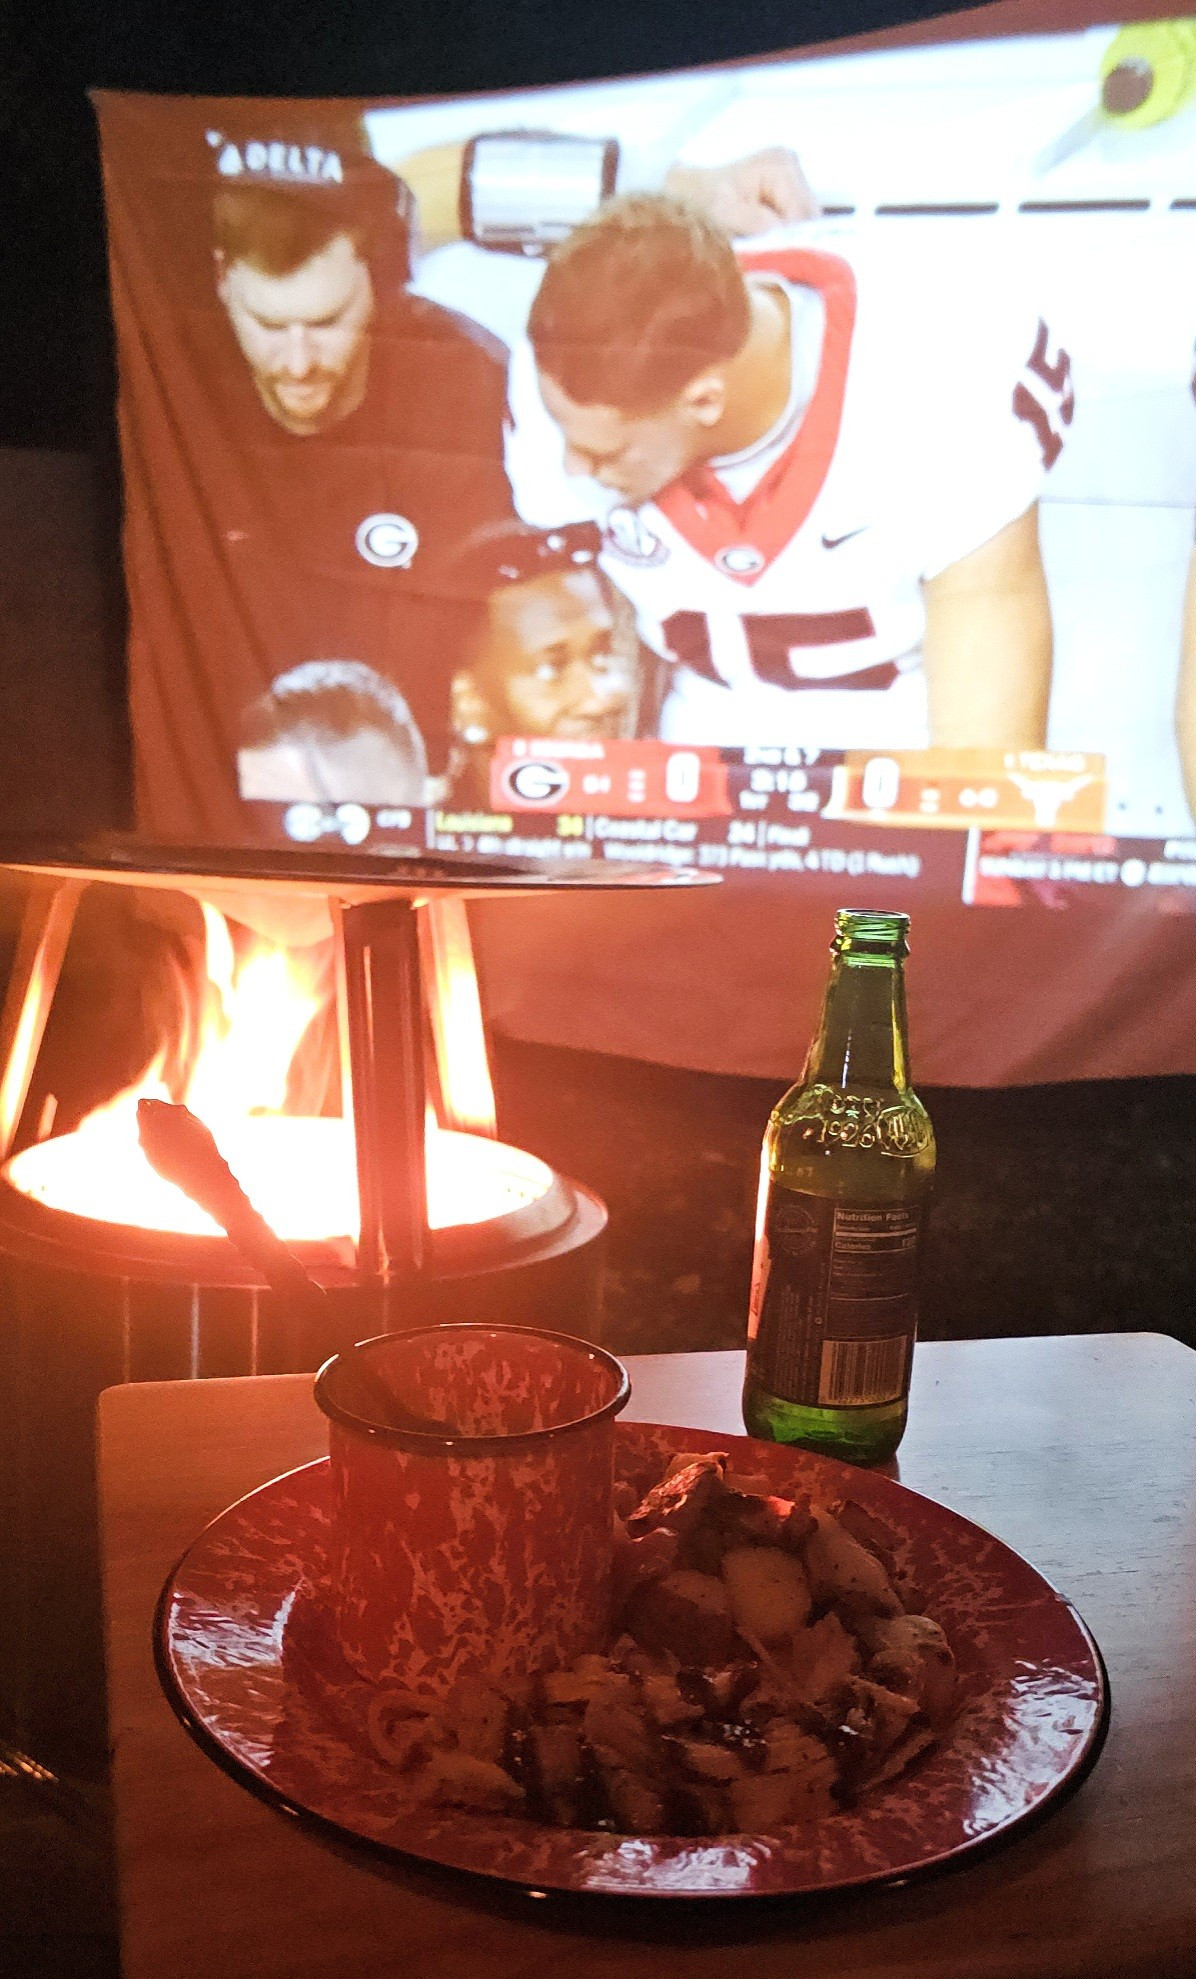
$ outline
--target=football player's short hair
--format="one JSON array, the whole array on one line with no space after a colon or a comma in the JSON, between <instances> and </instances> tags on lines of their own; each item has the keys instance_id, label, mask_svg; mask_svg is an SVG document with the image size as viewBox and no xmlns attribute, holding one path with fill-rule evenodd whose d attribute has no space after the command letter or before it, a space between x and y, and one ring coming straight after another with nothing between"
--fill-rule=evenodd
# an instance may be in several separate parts
<instances>
[{"instance_id":1,"label":"football player's short hair","mask_svg":"<svg viewBox=\"0 0 1196 1979\"><path fill-rule=\"evenodd\" d=\"M361 661L306 661L273 680L268 691L247 709L242 719L240 745L242 749L266 748L304 735L311 740L346 740L364 730L378 731L400 747L423 752L423 740L404 695L394 685Z\"/></svg>"},{"instance_id":2,"label":"football player's short hair","mask_svg":"<svg viewBox=\"0 0 1196 1979\"><path fill-rule=\"evenodd\" d=\"M530 313L529 333L537 364L577 405L609 405L629 414L651 414L669 403L706 367L728 361L744 346L751 325L747 286L727 235L693 209L664 195L630 195L610 202L568 236L552 253Z\"/></svg>"}]
</instances>

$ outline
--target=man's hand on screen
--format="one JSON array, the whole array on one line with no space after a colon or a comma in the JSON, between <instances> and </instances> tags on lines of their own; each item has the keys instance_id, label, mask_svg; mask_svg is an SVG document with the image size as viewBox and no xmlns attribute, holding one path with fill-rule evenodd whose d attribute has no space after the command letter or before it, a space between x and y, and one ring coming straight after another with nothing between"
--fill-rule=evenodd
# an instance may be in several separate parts
<instances>
[{"instance_id":1,"label":"man's hand on screen","mask_svg":"<svg viewBox=\"0 0 1196 1979\"><path fill-rule=\"evenodd\" d=\"M694 205L733 238L748 237L817 217L820 209L795 152L777 145L720 166L706 168L677 165L666 176L665 191Z\"/></svg>"}]
</instances>

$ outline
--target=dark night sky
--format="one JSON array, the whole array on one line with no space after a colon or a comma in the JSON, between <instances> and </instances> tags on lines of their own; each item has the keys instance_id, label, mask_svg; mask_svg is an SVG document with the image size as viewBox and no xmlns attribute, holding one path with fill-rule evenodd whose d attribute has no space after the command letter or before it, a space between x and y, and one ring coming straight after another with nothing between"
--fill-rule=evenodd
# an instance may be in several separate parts
<instances>
[{"instance_id":1,"label":"dark night sky","mask_svg":"<svg viewBox=\"0 0 1196 1979\"><path fill-rule=\"evenodd\" d=\"M202 7L170 6L159 0L110 0L103 6L76 0L12 0L0 33L0 184L4 200L0 255L0 444L76 447L89 444L104 421L112 395L99 178L93 127L85 93L92 86L219 94L404 95L444 93L626 73L728 59L893 25L935 10L911 0L843 0L833 8L817 0L692 0L611 0L587 10L568 0L426 0L425 6L348 0L320 8L305 0L218 0Z\"/></svg>"}]
</instances>

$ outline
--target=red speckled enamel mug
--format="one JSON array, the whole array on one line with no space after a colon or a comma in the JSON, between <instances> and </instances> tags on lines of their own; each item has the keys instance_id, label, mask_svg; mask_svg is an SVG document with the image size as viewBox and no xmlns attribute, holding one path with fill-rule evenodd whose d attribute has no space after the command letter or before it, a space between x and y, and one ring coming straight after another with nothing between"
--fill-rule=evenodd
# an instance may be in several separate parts
<instances>
[{"instance_id":1,"label":"red speckled enamel mug","mask_svg":"<svg viewBox=\"0 0 1196 1979\"><path fill-rule=\"evenodd\" d=\"M330 1421L331 1514L330 1577L337 1635L346 1660L364 1677L438 1696L463 1677L524 1677L603 1646L609 1625L613 1533L612 1502L615 1417L629 1400L630 1382L623 1366L604 1350L569 1336L501 1325L466 1324L431 1327L363 1342L326 1363L316 1376L315 1399Z\"/></svg>"}]
</instances>

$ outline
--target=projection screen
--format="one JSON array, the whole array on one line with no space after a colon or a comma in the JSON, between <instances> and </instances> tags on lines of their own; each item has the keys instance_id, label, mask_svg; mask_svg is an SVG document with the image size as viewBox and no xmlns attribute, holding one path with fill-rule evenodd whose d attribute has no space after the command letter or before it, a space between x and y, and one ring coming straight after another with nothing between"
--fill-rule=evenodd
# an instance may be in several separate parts
<instances>
[{"instance_id":1,"label":"projection screen","mask_svg":"<svg viewBox=\"0 0 1196 1979\"><path fill-rule=\"evenodd\" d=\"M1002 32L1018 15L996 6L967 35L747 64L458 100L327 102L99 96L120 391L138 827L199 842L687 863L725 877L718 903L571 904L531 966L526 928L483 922L499 1007L523 1033L732 1070L791 1070L832 906L908 907L928 939L914 991L928 1013L922 1078L962 1081L1196 1069L1190 910L1196 902L1196 600L1188 603L1196 491L1196 20L1121 21L1057 33Z\"/></svg>"}]
</instances>

